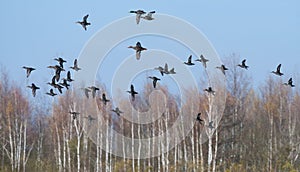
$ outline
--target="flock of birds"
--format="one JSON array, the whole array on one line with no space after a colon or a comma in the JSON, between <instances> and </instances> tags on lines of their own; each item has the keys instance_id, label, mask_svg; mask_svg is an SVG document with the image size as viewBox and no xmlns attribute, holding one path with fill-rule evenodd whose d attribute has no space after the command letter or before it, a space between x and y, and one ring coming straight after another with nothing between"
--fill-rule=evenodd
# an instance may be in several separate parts
<instances>
[{"instance_id":1,"label":"flock of birds","mask_svg":"<svg viewBox=\"0 0 300 172\"><path fill-rule=\"evenodd\" d=\"M54 90L57 89L62 95L62 89L64 88L69 89L71 81L75 81L71 77L71 73L69 70L65 78L60 79L61 72L65 70L64 65L67 61L60 57L54 59L59 63L53 66L46 67L55 70L55 74L52 78L51 82L46 83L51 86L50 90L46 94L52 97L58 95ZM156 11L151 11L147 13L142 10L137 10L128 12L136 14L136 24L140 23L141 18L147 20L155 20L152 16ZM87 99L90 97L90 93L92 94L92 98L96 98L96 94L100 89L95 86L90 86L82 89ZM160 66L153 69L158 70L162 76L167 75L176 74L174 67L169 70L167 62L164 67ZM147 50L144 46L143 48L140 42L137 42L135 46L129 46L128 48L135 50L136 54L136 59L140 60L141 56L141 52ZM84 16L82 21L75 22L82 26L85 31L87 30L87 26L92 25L87 20L89 16L88 14ZM127 93L129 93L132 101L135 101L135 97L138 93L134 88L134 84L131 84L130 89ZM194 60L201 63L206 70L207 64L210 61L203 56L205 55L200 55L200 58ZM31 89L33 97L37 96L36 95L36 91L40 88L33 83L27 87ZM22 66L26 71L26 77L29 77L32 71L37 70L32 67ZM161 79L155 76L150 76L147 78L152 79L153 83L153 87L156 88L157 84ZM282 76L283 74L281 71L281 64L279 64L276 70L271 72L272 73L278 76ZM183 64L190 66L196 65L192 60L192 55L190 55L187 60ZM69 68L77 72L82 69L78 67L77 59L74 60L74 65ZM215 95L215 90L210 86L203 90L210 95ZM105 93L102 93L100 100L105 106L110 100L106 98ZM236 65L239 67L248 70L249 66L246 65L246 58L241 63ZM215 67L220 70L225 75L228 68L223 64L220 66ZM117 106L116 108L111 110L119 116L123 113ZM69 111L73 118L75 120L80 113L75 111ZM283 84L291 87L295 87L295 86L291 77L287 83ZM201 117L201 113L198 113L196 119L201 125L204 121ZM213 129L213 121L209 121L208 128ZM89 121L96 120L91 115L86 117ZM62 81L59 83L57 82Z\"/></svg>"}]
</instances>

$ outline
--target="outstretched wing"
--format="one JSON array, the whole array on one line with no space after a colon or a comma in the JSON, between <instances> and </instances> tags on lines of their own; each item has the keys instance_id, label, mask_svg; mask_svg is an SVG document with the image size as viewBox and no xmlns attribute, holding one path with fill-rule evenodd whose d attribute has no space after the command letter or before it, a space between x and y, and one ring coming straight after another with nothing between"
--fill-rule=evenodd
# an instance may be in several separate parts
<instances>
[{"instance_id":1,"label":"outstretched wing","mask_svg":"<svg viewBox=\"0 0 300 172\"><path fill-rule=\"evenodd\" d=\"M277 67L277 72L280 72L281 66L281 65L280 63Z\"/></svg>"},{"instance_id":2,"label":"outstretched wing","mask_svg":"<svg viewBox=\"0 0 300 172\"><path fill-rule=\"evenodd\" d=\"M245 58L242 62L242 66L246 66L246 65L245 62L246 64L246 60Z\"/></svg>"},{"instance_id":3,"label":"outstretched wing","mask_svg":"<svg viewBox=\"0 0 300 172\"><path fill-rule=\"evenodd\" d=\"M165 72L168 72L168 65L169 64L165 63L165 69L164 67Z\"/></svg>"},{"instance_id":4,"label":"outstretched wing","mask_svg":"<svg viewBox=\"0 0 300 172\"><path fill-rule=\"evenodd\" d=\"M87 17L88 19L89 15L88 13L87 15L83 17L83 21L86 22L87 22Z\"/></svg>"},{"instance_id":5,"label":"outstretched wing","mask_svg":"<svg viewBox=\"0 0 300 172\"><path fill-rule=\"evenodd\" d=\"M192 55L190 55L188 59L188 63L191 63L192 59Z\"/></svg>"},{"instance_id":6,"label":"outstretched wing","mask_svg":"<svg viewBox=\"0 0 300 172\"><path fill-rule=\"evenodd\" d=\"M136 14L136 23L139 24L141 16L141 14Z\"/></svg>"}]
</instances>

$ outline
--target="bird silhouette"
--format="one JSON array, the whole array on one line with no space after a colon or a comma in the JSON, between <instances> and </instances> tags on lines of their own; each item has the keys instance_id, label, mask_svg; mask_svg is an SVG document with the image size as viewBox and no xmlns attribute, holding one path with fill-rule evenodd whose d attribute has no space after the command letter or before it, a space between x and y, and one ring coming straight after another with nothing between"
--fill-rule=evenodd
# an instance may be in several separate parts
<instances>
[{"instance_id":1,"label":"bird silhouette","mask_svg":"<svg viewBox=\"0 0 300 172\"><path fill-rule=\"evenodd\" d=\"M74 121L75 120L76 120L78 115L81 113L74 111L69 111L69 112L72 116Z\"/></svg>"},{"instance_id":2,"label":"bird silhouette","mask_svg":"<svg viewBox=\"0 0 300 172\"><path fill-rule=\"evenodd\" d=\"M160 66L157 67L153 69L160 71L158 72L160 72L163 77L164 73L164 68Z\"/></svg>"},{"instance_id":3,"label":"bird silhouette","mask_svg":"<svg viewBox=\"0 0 300 172\"><path fill-rule=\"evenodd\" d=\"M213 121L210 121L208 127L208 128L213 129L214 128L213 123Z\"/></svg>"},{"instance_id":4,"label":"bird silhouette","mask_svg":"<svg viewBox=\"0 0 300 172\"><path fill-rule=\"evenodd\" d=\"M74 60L74 65L70 67L72 69L76 71L78 71L82 69L78 67L77 59Z\"/></svg>"},{"instance_id":5,"label":"bird silhouette","mask_svg":"<svg viewBox=\"0 0 300 172\"><path fill-rule=\"evenodd\" d=\"M147 50L147 48L142 47L140 42L138 42L137 41L136 46L130 46L127 48L131 48L135 50L136 52L136 59L139 60L141 56L141 52L145 50Z\"/></svg>"},{"instance_id":6,"label":"bird silhouette","mask_svg":"<svg viewBox=\"0 0 300 172\"><path fill-rule=\"evenodd\" d=\"M176 74L175 69L173 68L170 70L168 70L168 65L169 64L165 63L164 71L162 71L166 74Z\"/></svg>"},{"instance_id":7,"label":"bird silhouette","mask_svg":"<svg viewBox=\"0 0 300 172\"><path fill-rule=\"evenodd\" d=\"M134 90L134 87L131 83L130 91L128 91L126 92L130 93L131 97L132 97L132 101L136 100L135 99L135 94L137 94L139 93Z\"/></svg>"},{"instance_id":8,"label":"bird silhouette","mask_svg":"<svg viewBox=\"0 0 300 172\"><path fill-rule=\"evenodd\" d=\"M149 76L151 77L147 77L153 80L153 87L156 88L157 81L160 80L161 80L161 79L154 76Z\"/></svg>"},{"instance_id":9,"label":"bird silhouette","mask_svg":"<svg viewBox=\"0 0 300 172\"><path fill-rule=\"evenodd\" d=\"M36 95L36 90L41 88L37 87L33 82L31 85L32 86L26 86L32 90L32 94L34 98Z\"/></svg>"},{"instance_id":10,"label":"bird silhouette","mask_svg":"<svg viewBox=\"0 0 300 172\"><path fill-rule=\"evenodd\" d=\"M242 68L247 69L250 67L246 65L246 60L245 58L242 62L242 64L241 64L236 65Z\"/></svg>"},{"instance_id":11,"label":"bird silhouette","mask_svg":"<svg viewBox=\"0 0 300 172\"><path fill-rule=\"evenodd\" d=\"M23 67L26 71L26 75L27 73L26 77L28 78L33 70L37 70L35 68L23 66Z\"/></svg>"},{"instance_id":12,"label":"bird silhouette","mask_svg":"<svg viewBox=\"0 0 300 172\"><path fill-rule=\"evenodd\" d=\"M201 119L201 113L198 113L197 116L196 120L197 120L201 125L204 120Z\"/></svg>"},{"instance_id":13,"label":"bird silhouette","mask_svg":"<svg viewBox=\"0 0 300 172\"><path fill-rule=\"evenodd\" d=\"M87 30L87 26L92 24L88 22L87 21L88 16L89 18L89 14L88 14L84 16L82 21L77 21L76 23L80 24L84 29L85 30Z\"/></svg>"},{"instance_id":14,"label":"bird silhouette","mask_svg":"<svg viewBox=\"0 0 300 172\"><path fill-rule=\"evenodd\" d=\"M66 87L64 88L69 89L70 84L66 83L68 82L67 79L62 79L63 81L64 82L60 83L60 85Z\"/></svg>"},{"instance_id":15,"label":"bird silhouette","mask_svg":"<svg viewBox=\"0 0 300 172\"><path fill-rule=\"evenodd\" d=\"M71 72L69 71L67 72L67 76L66 80L69 82L75 81L71 78Z\"/></svg>"},{"instance_id":16,"label":"bird silhouette","mask_svg":"<svg viewBox=\"0 0 300 172\"><path fill-rule=\"evenodd\" d=\"M88 120L89 124L93 121L97 119L94 118L90 115L87 116L83 118L86 118Z\"/></svg>"},{"instance_id":17,"label":"bird silhouette","mask_svg":"<svg viewBox=\"0 0 300 172\"><path fill-rule=\"evenodd\" d=\"M67 61L60 57L58 58L54 58L54 60L58 61L59 64L62 69L63 67L63 63L67 62Z\"/></svg>"},{"instance_id":18,"label":"bird silhouette","mask_svg":"<svg viewBox=\"0 0 300 172\"><path fill-rule=\"evenodd\" d=\"M123 113L117 106L116 108L111 110L111 111L115 112L119 117L121 113Z\"/></svg>"},{"instance_id":19,"label":"bird silhouette","mask_svg":"<svg viewBox=\"0 0 300 172\"><path fill-rule=\"evenodd\" d=\"M210 60L206 59L203 55L200 55L200 59L196 59L195 61L198 61L202 63L205 69L206 67L207 69L207 64L206 63Z\"/></svg>"},{"instance_id":20,"label":"bird silhouette","mask_svg":"<svg viewBox=\"0 0 300 172\"><path fill-rule=\"evenodd\" d=\"M191 66L189 65L194 65L194 63L192 63L192 55L190 55L187 62L184 62L184 64L188 65Z\"/></svg>"},{"instance_id":21,"label":"bird silhouette","mask_svg":"<svg viewBox=\"0 0 300 172\"><path fill-rule=\"evenodd\" d=\"M295 85L293 85L293 81L291 77L286 84L285 82L284 85L290 86L291 87L295 87Z\"/></svg>"},{"instance_id":22,"label":"bird silhouette","mask_svg":"<svg viewBox=\"0 0 300 172\"><path fill-rule=\"evenodd\" d=\"M56 96L58 94L54 93L53 89L50 89L49 92L45 93L48 95L52 96Z\"/></svg>"},{"instance_id":23,"label":"bird silhouette","mask_svg":"<svg viewBox=\"0 0 300 172\"><path fill-rule=\"evenodd\" d=\"M150 11L152 12L148 12L147 15L143 16L140 17L146 20L153 20L155 19L151 16L156 13L154 12L156 11Z\"/></svg>"},{"instance_id":24,"label":"bird silhouette","mask_svg":"<svg viewBox=\"0 0 300 172\"><path fill-rule=\"evenodd\" d=\"M134 11L133 10L128 13L135 13L136 15L136 23L139 24L141 16L144 14L146 14L146 12L142 10L138 10Z\"/></svg>"},{"instance_id":25,"label":"bird silhouette","mask_svg":"<svg viewBox=\"0 0 300 172\"><path fill-rule=\"evenodd\" d=\"M280 63L277 67L276 71L275 71L270 72L276 75L281 76L284 74L280 71L281 69L281 65Z\"/></svg>"},{"instance_id":26,"label":"bird silhouette","mask_svg":"<svg viewBox=\"0 0 300 172\"><path fill-rule=\"evenodd\" d=\"M59 81L60 77L60 75L61 71L65 71L65 69L64 69L58 65L54 65L56 66L49 66L46 68L51 68L55 70L55 76L57 83Z\"/></svg>"},{"instance_id":27,"label":"bird silhouette","mask_svg":"<svg viewBox=\"0 0 300 172\"><path fill-rule=\"evenodd\" d=\"M46 83L50 85L53 87L58 89L61 94L62 94L62 88L64 88L60 85L55 83L57 82L55 80L56 76L53 76L51 83L50 82Z\"/></svg>"},{"instance_id":28,"label":"bird silhouette","mask_svg":"<svg viewBox=\"0 0 300 172\"><path fill-rule=\"evenodd\" d=\"M89 92L90 92L92 91L88 88L82 88L84 91L86 97L89 98Z\"/></svg>"},{"instance_id":29,"label":"bird silhouette","mask_svg":"<svg viewBox=\"0 0 300 172\"><path fill-rule=\"evenodd\" d=\"M221 66L215 67L221 70L224 75L225 75L225 71L229 69L225 67L226 66L222 64Z\"/></svg>"},{"instance_id":30,"label":"bird silhouette","mask_svg":"<svg viewBox=\"0 0 300 172\"><path fill-rule=\"evenodd\" d=\"M211 88L213 87L209 87L206 89L203 90L207 92L207 93L215 95L215 91Z\"/></svg>"},{"instance_id":31,"label":"bird silhouette","mask_svg":"<svg viewBox=\"0 0 300 172\"><path fill-rule=\"evenodd\" d=\"M107 103L107 102L111 101L107 99L105 93L104 94L103 92L102 97L100 100L104 103L105 106Z\"/></svg>"},{"instance_id":32,"label":"bird silhouette","mask_svg":"<svg viewBox=\"0 0 300 172\"><path fill-rule=\"evenodd\" d=\"M100 88L93 86L89 86L91 87L87 87L91 90L92 94L92 96L94 99L96 95L96 91L100 90L98 89Z\"/></svg>"}]
</instances>

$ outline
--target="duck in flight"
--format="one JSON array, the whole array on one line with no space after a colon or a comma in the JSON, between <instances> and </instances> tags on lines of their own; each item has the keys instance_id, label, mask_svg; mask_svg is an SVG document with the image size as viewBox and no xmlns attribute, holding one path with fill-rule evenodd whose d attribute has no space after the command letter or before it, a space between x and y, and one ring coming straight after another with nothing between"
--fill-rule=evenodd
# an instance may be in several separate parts
<instances>
[{"instance_id":1,"label":"duck in flight","mask_svg":"<svg viewBox=\"0 0 300 172\"><path fill-rule=\"evenodd\" d=\"M156 12L154 11L150 11L152 12L148 12L147 15L143 16L140 17L144 19L147 20L153 20L155 19L151 16Z\"/></svg>"},{"instance_id":2,"label":"duck in flight","mask_svg":"<svg viewBox=\"0 0 300 172\"><path fill-rule=\"evenodd\" d=\"M74 121L80 113L75 111L70 111L68 112L72 115L73 119Z\"/></svg>"},{"instance_id":3,"label":"duck in flight","mask_svg":"<svg viewBox=\"0 0 300 172\"><path fill-rule=\"evenodd\" d=\"M93 120L97 120L90 115L87 116L83 118L86 118L89 122L90 124Z\"/></svg>"},{"instance_id":4,"label":"duck in flight","mask_svg":"<svg viewBox=\"0 0 300 172\"><path fill-rule=\"evenodd\" d=\"M133 84L131 84L130 91L126 91L129 93L130 93L131 97L132 97L132 101L136 100L135 99L135 94L137 94L139 93L135 91L134 88Z\"/></svg>"},{"instance_id":5,"label":"duck in flight","mask_svg":"<svg viewBox=\"0 0 300 172\"><path fill-rule=\"evenodd\" d=\"M31 85L32 86L26 86L31 89L32 89L32 94L34 98L36 95L36 90L41 88L37 87L33 82Z\"/></svg>"},{"instance_id":6,"label":"duck in flight","mask_svg":"<svg viewBox=\"0 0 300 172\"><path fill-rule=\"evenodd\" d=\"M281 69L281 65L280 63L277 67L276 71L275 71L270 72L276 75L281 76L284 74L280 71Z\"/></svg>"},{"instance_id":7,"label":"duck in flight","mask_svg":"<svg viewBox=\"0 0 300 172\"><path fill-rule=\"evenodd\" d=\"M157 67L153 69L156 70L158 70L161 74L163 77L164 73L164 68L160 66Z\"/></svg>"},{"instance_id":8,"label":"duck in flight","mask_svg":"<svg viewBox=\"0 0 300 172\"><path fill-rule=\"evenodd\" d=\"M221 70L224 75L225 75L225 71L229 69L225 67L226 66L222 64L221 66L215 67Z\"/></svg>"},{"instance_id":9,"label":"duck in flight","mask_svg":"<svg viewBox=\"0 0 300 172\"><path fill-rule=\"evenodd\" d=\"M107 103L107 102L111 101L107 99L105 93L104 94L103 92L102 97L100 100L104 103L105 106Z\"/></svg>"},{"instance_id":10,"label":"duck in flight","mask_svg":"<svg viewBox=\"0 0 300 172\"><path fill-rule=\"evenodd\" d=\"M136 52L136 59L139 60L141 56L141 52L145 50L147 50L147 48L142 47L141 43L139 41L138 43L137 41L136 46L130 46L127 48L131 48L135 50Z\"/></svg>"},{"instance_id":11,"label":"duck in flight","mask_svg":"<svg viewBox=\"0 0 300 172\"><path fill-rule=\"evenodd\" d=\"M146 12L142 10L137 10L135 11L133 10L128 13L135 13L136 15L136 23L139 24L141 16L144 14L146 14Z\"/></svg>"},{"instance_id":12,"label":"duck in flight","mask_svg":"<svg viewBox=\"0 0 300 172\"><path fill-rule=\"evenodd\" d=\"M96 91L100 90L98 89L100 88L93 86L89 86L91 87L87 87L91 90L92 94L92 96L94 99L96 95Z\"/></svg>"},{"instance_id":13,"label":"duck in flight","mask_svg":"<svg viewBox=\"0 0 300 172\"><path fill-rule=\"evenodd\" d=\"M51 83L50 82L46 83L50 85L53 87L58 89L61 94L62 94L62 88L64 88L60 85L55 83L57 82L55 80L56 76L53 76Z\"/></svg>"},{"instance_id":14,"label":"duck in flight","mask_svg":"<svg viewBox=\"0 0 300 172\"><path fill-rule=\"evenodd\" d=\"M157 81L160 80L161 80L161 79L154 76L149 76L151 77L147 77L153 80L153 87L156 88Z\"/></svg>"},{"instance_id":15,"label":"duck in flight","mask_svg":"<svg viewBox=\"0 0 300 172\"><path fill-rule=\"evenodd\" d=\"M57 61L58 61L59 64L62 69L63 67L63 63L66 63L67 61L60 57L58 58L53 59Z\"/></svg>"},{"instance_id":16,"label":"duck in flight","mask_svg":"<svg viewBox=\"0 0 300 172\"><path fill-rule=\"evenodd\" d=\"M187 62L184 62L184 64L188 65L191 66L189 65L194 65L194 63L192 63L192 55L190 55Z\"/></svg>"},{"instance_id":17,"label":"duck in flight","mask_svg":"<svg viewBox=\"0 0 300 172\"><path fill-rule=\"evenodd\" d=\"M201 123L205 120L201 119L201 113L198 113L197 116L196 120L201 124L203 124Z\"/></svg>"},{"instance_id":18,"label":"duck in flight","mask_svg":"<svg viewBox=\"0 0 300 172\"><path fill-rule=\"evenodd\" d=\"M207 93L215 95L215 91L211 88L213 87L209 87L203 90L207 92Z\"/></svg>"},{"instance_id":19,"label":"duck in flight","mask_svg":"<svg viewBox=\"0 0 300 172\"><path fill-rule=\"evenodd\" d=\"M76 71L78 71L82 69L78 67L77 59L74 60L74 65L71 67L70 68Z\"/></svg>"},{"instance_id":20,"label":"duck in flight","mask_svg":"<svg viewBox=\"0 0 300 172\"><path fill-rule=\"evenodd\" d=\"M61 82L60 85L66 87L64 88L69 89L70 84L67 83L67 79L63 78L65 79L61 79L63 80L62 84Z\"/></svg>"},{"instance_id":21,"label":"duck in flight","mask_svg":"<svg viewBox=\"0 0 300 172\"><path fill-rule=\"evenodd\" d=\"M173 67L169 72L168 68L168 64L166 63L165 63L164 73L167 74L176 74L175 70Z\"/></svg>"},{"instance_id":22,"label":"duck in flight","mask_svg":"<svg viewBox=\"0 0 300 172\"><path fill-rule=\"evenodd\" d=\"M293 81L291 77L286 84L285 82L284 85L290 86L291 87L295 87L295 85L293 85Z\"/></svg>"},{"instance_id":23,"label":"duck in flight","mask_svg":"<svg viewBox=\"0 0 300 172\"><path fill-rule=\"evenodd\" d=\"M49 92L46 93L47 95L52 96L52 97L57 95L58 94L54 93L53 89L50 89Z\"/></svg>"},{"instance_id":24,"label":"duck in flight","mask_svg":"<svg viewBox=\"0 0 300 172\"><path fill-rule=\"evenodd\" d=\"M213 129L214 129L213 122L214 121L210 121L208 127L208 128Z\"/></svg>"},{"instance_id":25,"label":"duck in flight","mask_svg":"<svg viewBox=\"0 0 300 172\"><path fill-rule=\"evenodd\" d=\"M57 83L59 81L60 77L60 75L61 71L65 71L65 69L64 69L60 66L58 65L54 65L56 66L49 66L46 68L51 68L55 70L55 76Z\"/></svg>"},{"instance_id":26,"label":"duck in flight","mask_svg":"<svg viewBox=\"0 0 300 172\"><path fill-rule=\"evenodd\" d=\"M28 78L33 70L37 70L35 68L23 66L23 67L26 71L26 73L27 75L26 74L27 78Z\"/></svg>"},{"instance_id":27,"label":"duck in flight","mask_svg":"<svg viewBox=\"0 0 300 172\"><path fill-rule=\"evenodd\" d=\"M87 26L92 24L88 22L87 21L88 16L89 18L89 14L88 14L84 16L82 21L77 21L76 23L80 24L84 29L85 30L87 30Z\"/></svg>"},{"instance_id":28,"label":"duck in flight","mask_svg":"<svg viewBox=\"0 0 300 172\"><path fill-rule=\"evenodd\" d=\"M92 91L88 88L82 88L84 91L86 97L89 98L89 92L90 92Z\"/></svg>"},{"instance_id":29,"label":"duck in flight","mask_svg":"<svg viewBox=\"0 0 300 172\"><path fill-rule=\"evenodd\" d=\"M241 64L236 65L242 68L247 69L250 67L246 65L246 59L244 59L243 61L242 59L242 64Z\"/></svg>"},{"instance_id":30,"label":"duck in flight","mask_svg":"<svg viewBox=\"0 0 300 172\"><path fill-rule=\"evenodd\" d=\"M119 117L121 113L123 113L117 106L116 108L111 110L111 111L115 112Z\"/></svg>"},{"instance_id":31,"label":"duck in flight","mask_svg":"<svg viewBox=\"0 0 300 172\"><path fill-rule=\"evenodd\" d=\"M67 73L67 78L65 79L69 82L75 81L71 78L71 74L69 70Z\"/></svg>"},{"instance_id":32,"label":"duck in flight","mask_svg":"<svg viewBox=\"0 0 300 172\"><path fill-rule=\"evenodd\" d=\"M207 66L207 64L206 63L210 60L206 59L203 55L200 55L200 59L196 59L195 61L198 61L202 63L205 69Z\"/></svg>"}]
</instances>

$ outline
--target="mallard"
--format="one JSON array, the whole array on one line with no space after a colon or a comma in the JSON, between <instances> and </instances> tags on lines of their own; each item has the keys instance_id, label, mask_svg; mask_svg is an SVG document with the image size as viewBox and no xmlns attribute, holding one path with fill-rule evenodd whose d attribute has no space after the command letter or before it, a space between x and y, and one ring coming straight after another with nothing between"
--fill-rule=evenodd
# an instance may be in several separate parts
<instances>
[{"instance_id":1,"label":"mallard","mask_svg":"<svg viewBox=\"0 0 300 172\"><path fill-rule=\"evenodd\" d=\"M196 120L197 120L201 125L204 120L201 119L201 113L198 113L197 116Z\"/></svg>"},{"instance_id":2,"label":"mallard","mask_svg":"<svg viewBox=\"0 0 300 172\"><path fill-rule=\"evenodd\" d=\"M157 81L161 79L154 76L149 76L151 77L147 77L153 80L153 87L156 88Z\"/></svg>"},{"instance_id":3,"label":"mallard","mask_svg":"<svg viewBox=\"0 0 300 172\"><path fill-rule=\"evenodd\" d=\"M198 61L202 63L205 69L206 67L207 69L207 64L206 63L210 60L206 59L203 55L200 55L200 59L196 59L195 61Z\"/></svg>"},{"instance_id":4,"label":"mallard","mask_svg":"<svg viewBox=\"0 0 300 172\"><path fill-rule=\"evenodd\" d=\"M52 96L56 96L58 94L54 93L53 89L50 89L49 92L45 93L48 95Z\"/></svg>"},{"instance_id":5,"label":"mallard","mask_svg":"<svg viewBox=\"0 0 300 172\"><path fill-rule=\"evenodd\" d=\"M164 68L160 66L155 68L154 69L159 71L163 77L164 73Z\"/></svg>"},{"instance_id":6,"label":"mallard","mask_svg":"<svg viewBox=\"0 0 300 172\"><path fill-rule=\"evenodd\" d=\"M141 16L146 13L146 12L142 10L138 10L134 11L133 10L128 13L135 13L136 15L136 23L139 24Z\"/></svg>"},{"instance_id":7,"label":"mallard","mask_svg":"<svg viewBox=\"0 0 300 172\"><path fill-rule=\"evenodd\" d=\"M67 78L65 79L69 82L75 81L71 78L71 74L69 70L67 73Z\"/></svg>"},{"instance_id":8,"label":"mallard","mask_svg":"<svg viewBox=\"0 0 300 172\"><path fill-rule=\"evenodd\" d=\"M67 61L60 57L58 58L54 58L54 60L58 61L59 64L62 69L63 67L63 63L67 62Z\"/></svg>"},{"instance_id":9,"label":"mallard","mask_svg":"<svg viewBox=\"0 0 300 172\"><path fill-rule=\"evenodd\" d=\"M89 18L89 14L88 14L83 17L83 21L77 21L76 23L80 24L84 29L85 30L87 30L87 26L92 24L88 22L87 21L88 16Z\"/></svg>"},{"instance_id":10,"label":"mallard","mask_svg":"<svg viewBox=\"0 0 300 172\"><path fill-rule=\"evenodd\" d=\"M57 82L55 80L56 76L53 76L51 83L50 82L46 83L50 85L53 87L58 89L61 94L62 94L62 88L64 88L60 85L55 83Z\"/></svg>"},{"instance_id":11,"label":"mallard","mask_svg":"<svg viewBox=\"0 0 300 172\"><path fill-rule=\"evenodd\" d=\"M136 59L139 60L141 56L141 52L148 49L145 49L147 48L142 47L140 42L138 42L137 41L136 46L130 46L127 48L131 48L135 50L136 50Z\"/></svg>"},{"instance_id":12,"label":"mallard","mask_svg":"<svg viewBox=\"0 0 300 172\"><path fill-rule=\"evenodd\" d=\"M93 86L89 86L91 87L87 87L92 91L92 96L94 99L96 95L96 91L100 90L98 89L100 88Z\"/></svg>"},{"instance_id":13,"label":"mallard","mask_svg":"<svg viewBox=\"0 0 300 172\"><path fill-rule=\"evenodd\" d=\"M107 102L111 101L107 99L105 93L104 94L103 92L102 97L100 100L104 103L105 106L107 103Z\"/></svg>"},{"instance_id":14,"label":"mallard","mask_svg":"<svg viewBox=\"0 0 300 172\"><path fill-rule=\"evenodd\" d=\"M208 128L213 129L214 128L213 123L213 121L210 121L208 127Z\"/></svg>"},{"instance_id":15,"label":"mallard","mask_svg":"<svg viewBox=\"0 0 300 172\"><path fill-rule=\"evenodd\" d=\"M72 115L73 119L74 121L80 113L75 111L70 111L68 112Z\"/></svg>"},{"instance_id":16,"label":"mallard","mask_svg":"<svg viewBox=\"0 0 300 172\"><path fill-rule=\"evenodd\" d=\"M70 68L76 71L78 71L82 69L80 68L79 68L77 63L77 59L74 60L74 65L71 67Z\"/></svg>"},{"instance_id":17,"label":"mallard","mask_svg":"<svg viewBox=\"0 0 300 172\"><path fill-rule=\"evenodd\" d=\"M123 113L117 106L116 108L111 110L111 111L115 112L119 117L121 113Z\"/></svg>"},{"instance_id":18,"label":"mallard","mask_svg":"<svg viewBox=\"0 0 300 172\"><path fill-rule=\"evenodd\" d=\"M150 11L152 12L148 12L147 15L143 16L140 17L146 20L154 20L154 18L152 16L153 13L154 15L155 11Z\"/></svg>"},{"instance_id":19,"label":"mallard","mask_svg":"<svg viewBox=\"0 0 300 172\"><path fill-rule=\"evenodd\" d=\"M222 64L221 66L215 67L221 70L224 75L225 75L225 71L229 69L225 67L226 66Z\"/></svg>"},{"instance_id":20,"label":"mallard","mask_svg":"<svg viewBox=\"0 0 300 172\"><path fill-rule=\"evenodd\" d=\"M31 85L32 86L26 86L31 89L32 89L33 98L34 97L36 96L36 90L41 88L37 87L33 82Z\"/></svg>"},{"instance_id":21,"label":"mallard","mask_svg":"<svg viewBox=\"0 0 300 172\"><path fill-rule=\"evenodd\" d=\"M192 55L190 55L187 62L184 62L184 64L189 65L194 65L194 63L192 63Z\"/></svg>"},{"instance_id":22,"label":"mallard","mask_svg":"<svg viewBox=\"0 0 300 172\"><path fill-rule=\"evenodd\" d=\"M60 66L58 65L54 65L56 66L49 66L46 68L51 68L55 70L55 76L57 83L59 81L60 77L60 75L61 71L65 71L65 69L64 69Z\"/></svg>"},{"instance_id":23,"label":"mallard","mask_svg":"<svg viewBox=\"0 0 300 172\"><path fill-rule=\"evenodd\" d=\"M280 63L277 67L276 71L274 71L270 72L276 74L274 75L282 76L283 74L282 72L281 74L280 68L281 70L281 65Z\"/></svg>"},{"instance_id":24,"label":"mallard","mask_svg":"<svg viewBox=\"0 0 300 172\"><path fill-rule=\"evenodd\" d=\"M207 92L207 93L215 95L215 91L211 88L213 87L209 87L206 89L203 90Z\"/></svg>"},{"instance_id":25,"label":"mallard","mask_svg":"<svg viewBox=\"0 0 300 172\"><path fill-rule=\"evenodd\" d=\"M293 81L291 77L286 84L285 82L284 85L290 86L291 87L295 87L295 85L293 85Z\"/></svg>"},{"instance_id":26,"label":"mallard","mask_svg":"<svg viewBox=\"0 0 300 172\"><path fill-rule=\"evenodd\" d=\"M27 77L28 78L33 70L37 70L35 68L23 66L23 67L26 71Z\"/></svg>"},{"instance_id":27,"label":"mallard","mask_svg":"<svg viewBox=\"0 0 300 172\"><path fill-rule=\"evenodd\" d=\"M241 64L236 65L242 68L247 69L248 69L249 66L246 65L246 60L245 58L242 62L242 64Z\"/></svg>"},{"instance_id":28,"label":"mallard","mask_svg":"<svg viewBox=\"0 0 300 172\"><path fill-rule=\"evenodd\" d=\"M67 89L69 89L70 84L67 83L67 79L63 79L62 78L63 82L59 84L63 86Z\"/></svg>"},{"instance_id":29,"label":"mallard","mask_svg":"<svg viewBox=\"0 0 300 172\"><path fill-rule=\"evenodd\" d=\"M131 94L132 100L133 102L135 99L135 94L137 94L139 93L134 90L134 87L131 83L130 91L126 91Z\"/></svg>"}]
</instances>

